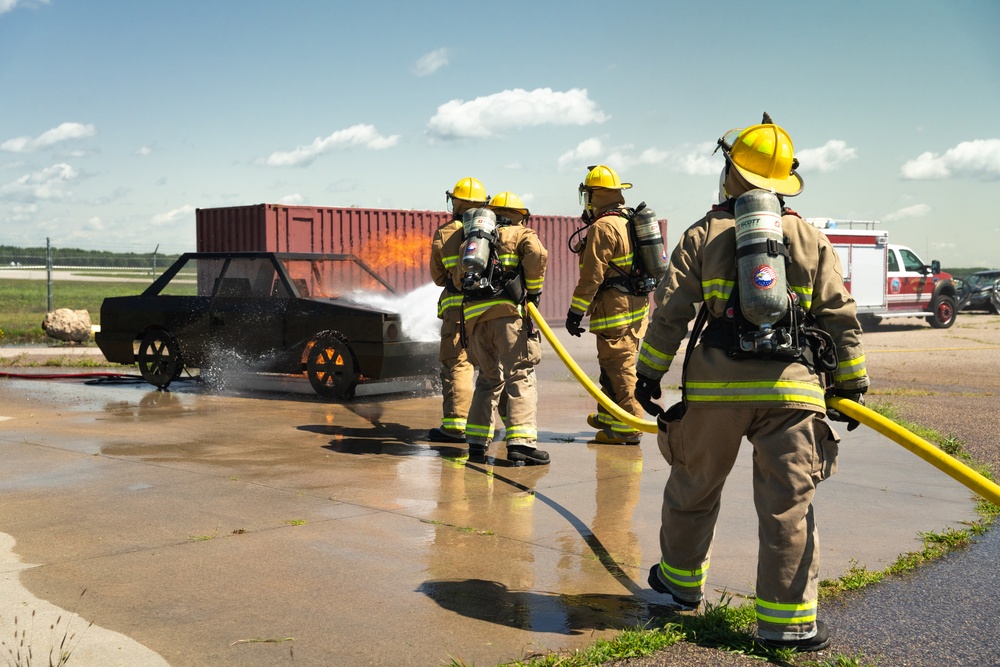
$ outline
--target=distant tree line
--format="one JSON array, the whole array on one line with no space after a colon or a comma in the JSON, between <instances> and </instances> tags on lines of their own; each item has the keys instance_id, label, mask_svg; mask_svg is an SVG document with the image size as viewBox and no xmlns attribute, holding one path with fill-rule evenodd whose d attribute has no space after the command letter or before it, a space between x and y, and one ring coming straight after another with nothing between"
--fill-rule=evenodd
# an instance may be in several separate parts
<instances>
[{"instance_id":1,"label":"distant tree line","mask_svg":"<svg viewBox=\"0 0 1000 667\"><path fill-rule=\"evenodd\" d=\"M50 247L48 251L54 266L136 268L150 268L154 261L159 268L171 265L180 255L148 252L118 252L98 250L86 250L75 248ZM46 247L30 247L24 248L12 246L0 245L0 266L34 265L46 265Z\"/></svg>"}]
</instances>

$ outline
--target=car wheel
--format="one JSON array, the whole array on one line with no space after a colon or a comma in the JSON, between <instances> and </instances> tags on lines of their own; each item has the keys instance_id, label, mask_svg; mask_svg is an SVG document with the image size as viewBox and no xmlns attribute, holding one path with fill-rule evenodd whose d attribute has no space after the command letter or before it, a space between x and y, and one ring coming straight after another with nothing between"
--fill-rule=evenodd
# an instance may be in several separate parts
<instances>
[{"instance_id":1,"label":"car wheel","mask_svg":"<svg viewBox=\"0 0 1000 667\"><path fill-rule=\"evenodd\" d=\"M359 377L356 361L346 339L340 334L333 332L325 332L320 334L311 342L306 365L307 378L315 392L320 396L345 400L353 398Z\"/></svg>"},{"instance_id":2,"label":"car wheel","mask_svg":"<svg viewBox=\"0 0 1000 667\"><path fill-rule=\"evenodd\" d=\"M946 295L940 295L933 300L931 309L932 315L927 319L933 328L949 328L955 321L957 314L956 302L953 297Z\"/></svg>"},{"instance_id":3,"label":"car wheel","mask_svg":"<svg viewBox=\"0 0 1000 667\"><path fill-rule=\"evenodd\" d=\"M183 369L183 361L178 343L170 333L161 329L154 329L147 332L141 340L137 356L138 368L145 381L161 389L165 389L174 379L178 377Z\"/></svg>"}]
</instances>

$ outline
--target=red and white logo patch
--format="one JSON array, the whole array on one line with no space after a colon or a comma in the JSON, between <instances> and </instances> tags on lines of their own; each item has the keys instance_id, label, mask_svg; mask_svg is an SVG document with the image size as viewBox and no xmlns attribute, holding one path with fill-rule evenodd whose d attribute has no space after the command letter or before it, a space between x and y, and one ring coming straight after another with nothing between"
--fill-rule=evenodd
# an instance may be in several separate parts
<instances>
[{"instance_id":1,"label":"red and white logo patch","mask_svg":"<svg viewBox=\"0 0 1000 667\"><path fill-rule=\"evenodd\" d=\"M774 285L777 279L776 273L772 267L768 265L761 265L756 270L753 279L754 284L758 289L765 290L771 289Z\"/></svg>"}]
</instances>

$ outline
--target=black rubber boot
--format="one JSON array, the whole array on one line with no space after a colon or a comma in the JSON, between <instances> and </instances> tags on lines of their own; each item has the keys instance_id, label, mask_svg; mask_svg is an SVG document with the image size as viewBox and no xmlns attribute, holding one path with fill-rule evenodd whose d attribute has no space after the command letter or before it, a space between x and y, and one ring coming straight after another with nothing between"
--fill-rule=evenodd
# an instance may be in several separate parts
<instances>
[{"instance_id":1,"label":"black rubber boot","mask_svg":"<svg viewBox=\"0 0 1000 667\"><path fill-rule=\"evenodd\" d=\"M788 649L793 649L800 652L813 652L823 650L830 646L831 640L827 626L822 621L816 621L816 634L812 637L803 639L789 640L777 640L758 638L758 641L769 648Z\"/></svg>"},{"instance_id":2,"label":"black rubber boot","mask_svg":"<svg viewBox=\"0 0 1000 667\"><path fill-rule=\"evenodd\" d=\"M550 463L550 458L548 453L528 445L507 445L507 460L515 464L528 465L546 465Z\"/></svg>"},{"instance_id":3,"label":"black rubber boot","mask_svg":"<svg viewBox=\"0 0 1000 667\"><path fill-rule=\"evenodd\" d=\"M657 602L657 604L664 605L671 607L680 612L691 612L695 611L699 608L700 602L693 602L681 600L675 597L671 590L659 579L659 564L655 564L651 568L648 579L648 583L653 590L669 597L669 602Z\"/></svg>"},{"instance_id":4,"label":"black rubber boot","mask_svg":"<svg viewBox=\"0 0 1000 667\"><path fill-rule=\"evenodd\" d=\"M486 463L488 456L488 445L484 444L470 444L469 447L468 461L474 463Z\"/></svg>"},{"instance_id":5,"label":"black rubber boot","mask_svg":"<svg viewBox=\"0 0 1000 667\"><path fill-rule=\"evenodd\" d=\"M465 434L455 431L449 431L439 427L435 427L430 430L428 436L428 440L432 442L447 443L463 443L466 441Z\"/></svg>"}]
</instances>

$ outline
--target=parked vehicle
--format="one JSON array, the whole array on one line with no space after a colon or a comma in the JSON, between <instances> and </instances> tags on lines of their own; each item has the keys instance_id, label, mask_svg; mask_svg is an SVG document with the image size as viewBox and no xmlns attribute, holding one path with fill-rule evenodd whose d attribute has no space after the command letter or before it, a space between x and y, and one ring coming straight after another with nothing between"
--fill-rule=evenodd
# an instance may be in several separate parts
<instances>
[{"instance_id":1,"label":"parked vehicle","mask_svg":"<svg viewBox=\"0 0 1000 667\"><path fill-rule=\"evenodd\" d=\"M1000 270L988 270L974 273L962 279L961 286L958 293L959 301L959 310L985 310L996 315L998 311L992 300L993 293L1000 285Z\"/></svg>"},{"instance_id":2,"label":"parked vehicle","mask_svg":"<svg viewBox=\"0 0 1000 667\"><path fill-rule=\"evenodd\" d=\"M859 318L867 329L888 318L907 317L924 317L934 328L948 328L954 323L958 310L957 290L951 275L942 271L938 261L934 260L927 266L911 248L888 243L888 232L875 229L876 221L843 221L824 219L810 219L811 223L822 229L838 252L843 267L845 284L857 303Z\"/></svg>"},{"instance_id":3,"label":"parked vehicle","mask_svg":"<svg viewBox=\"0 0 1000 667\"><path fill-rule=\"evenodd\" d=\"M393 293L388 284L357 257L350 255L250 252L242 253L185 253L140 295L104 299L101 310L101 330L94 338L108 361L126 364L136 363L145 381L165 389L185 368L228 368L233 362L256 373L305 374L315 391L324 397L351 398L358 383L395 378L428 375L437 369L438 342L409 341L404 332L399 314L363 304L358 299L360 294Z\"/></svg>"}]
</instances>

